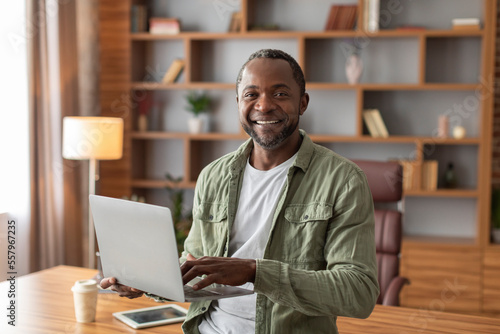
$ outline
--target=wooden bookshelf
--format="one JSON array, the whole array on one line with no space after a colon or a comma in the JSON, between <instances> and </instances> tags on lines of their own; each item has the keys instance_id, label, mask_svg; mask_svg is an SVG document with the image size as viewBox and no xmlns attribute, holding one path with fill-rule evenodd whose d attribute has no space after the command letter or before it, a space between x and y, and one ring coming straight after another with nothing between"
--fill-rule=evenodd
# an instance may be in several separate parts
<instances>
[{"instance_id":1,"label":"wooden bookshelf","mask_svg":"<svg viewBox=\"0 0 500 334\"><path fill-rule=\"evenodd\" d=\"M406 235L404 239L402 272L412 280L412 285L404 289L403 305L427 308L433 300L440 299L445 280L463 279L469 290L455 301L446 305L446 310L477 312L500 310L500 306L482 291L483 284L495 294L499 293L491 284L497 269L496 261L500 255L500 245L491 244L489 218L491 167L492 124L494 59L495 54L496 0L483 0L468 4L466 9L454 5L453 0L444 0L419 14L426 19L435 11L449 15L467 17L481 13L482 29L476 30L447 30L439 16L424 30L399 30L394 26L382 27L376 34L363 30L361 18L364 1L358 1L360 18L357 31L322 31L325 23L323 17L332 3L320 1L311 8L317 14L305 18L293 8L305 5L298 2L286 7L281 31L251 31L251 24L260 23L260 15L271 1L257 0L241 0L234 10L242 12L242 28L240 32L226 32L225 22L209 7L204 17L181 18L181 33L174 35L154 35L147 33L130 33L130 3L148 4L152 12L168 10L175 16L175 6L192 6L169 0L163 2L139 0L129 1L101 0L99 4L99 19L101 23L101 109L103 115L123 117L125 122L124 156L122 160L101 163L100 194L118 197L137 193L153 200L156 191L172 185L157 177L170 170L152 170L168 156L178 164L174 166L184 177L178 186L192 192L199 172L207 163L225 152L218 147L235 146L249 137L239 129L234 98L236 72L252 50L261 46L282 48L293 55L304 70L307 80L306 89L321 105L311 112L331 106L333 111L313 116L330 121L334 130L324 127L315 130L316 123L312 122L310 134L313 140L334 150L355 147L345 151L357 153L356 159L364 158L357 152L380 153L379 159L399 157L415 160L418 185L423 161L443 157L441 165L455 159L461 163L469 179L461 188L426 191L418 188L404 193L403 207L418 202L424 212L426 203L440 202L447 207L443 210L452 213L465 205L475 210L475 218L465 224L474 232L462 237L455 237L455 217L435 224L447 224L449 231L436 236L424 231L423 235ZM222 130L199 134L189 134L186 128L170 125L176 121L185 122L181 100L188 90L203 90L220 98L222 107L215 111L215 122L224 124L226 117L234 120L234 126L221 125ZM348 84L344 76L344 59L339 47L347 41L369 41L360 52L364 57L366 78L353 85ZM137 132L138 101L144 92L152 93L156 100L163 103L164 127L144 132ZM425 121L449 110L452 116L461 112L462 121L472 123L464 139L438 138L432 135L433 124ZM163 84L148 78L148 68L167 69L173 57L182 57L186 64L181 80L172 84ZM361 112L368 108L379 108L390 132L389 138L372 138L365 129ZM474 96L481 101L472 112L464 109ZM407 216L405 223L418 224L419 216ZM203 20L209 16L220 26L218 30ZM304 19L287 22L284 17L291 17L298 13ZM344 122L348 130L335 128L335 124ZM486 261L488 270L485 275L482 270L482 261ZM394 148L394 155L383 156L389 148ZM414 10L411 3L407 3L402 10ZM453 109L455 104L463 105L462 111ZM200 6L211 6L206 2L198 2ZM343 103L336 109L338 100Z\"/></svg>"}]
</instances>

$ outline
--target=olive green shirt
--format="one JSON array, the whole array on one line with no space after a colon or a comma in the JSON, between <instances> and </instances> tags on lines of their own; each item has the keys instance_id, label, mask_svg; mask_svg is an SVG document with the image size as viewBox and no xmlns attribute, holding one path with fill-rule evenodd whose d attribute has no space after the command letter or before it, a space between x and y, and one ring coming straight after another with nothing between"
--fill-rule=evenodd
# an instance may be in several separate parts
<instances>
[{"instance_id":1,"label":"olive green shirt","mask_svg":"<svg viewBox=\"0 0 500 334\"><path fill-rule=\"evenodd\" d=\"M337 316L366 318L370 315L379 293L374 236L374 218L372 197L364 174L357 165L327 149L316 144L301 130L303 140L295 161L288 171L287 181L279 198L263 259L258 259L254 287L257 296L255 333L329 333L337 333L336 320ZM228 256L229 237L236 212L246 161L254 144L250 138L236 151L213 162L201 172L196 186L193 211L193 224L185 245L185 250L181 258L182 263L189 253L196 257L207 256ZM198 322L209 307L210 301L192 303L182 329L187 333L198 333Z\"/></svg>"}]
</instances>

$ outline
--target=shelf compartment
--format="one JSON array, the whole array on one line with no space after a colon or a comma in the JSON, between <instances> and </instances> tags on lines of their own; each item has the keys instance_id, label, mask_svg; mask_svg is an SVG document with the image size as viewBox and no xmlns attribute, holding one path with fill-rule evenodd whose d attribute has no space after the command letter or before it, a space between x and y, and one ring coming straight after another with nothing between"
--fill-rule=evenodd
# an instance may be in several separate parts
<instances>
[{"instance_id":1,"label":"shelf compartment","mask_svg":"<svg viewBox=\"0 0 500 334\"><path fill-rule=\"evenodd\" d=\"M174 60L177 58L185 59L184 48L184 40L167 40L152 43L137 41L133 41L131 47L131 65L132 63L131 76L132 82L141 82L147 85L162 85L162 79ZM171 86L184 82L184 69L177 80L178 83L170 85Z\"/></svg>"},{"instance_id":2,"label":"shelf compartment","mask_svg":"<svg viewBox=\"0 0 500 334\"><path fill-rule=\"evenodd\" d=\"M349 40L339 38L323 39L306 38L305 43L305 63L304 70L306 74L306 80L317 83L326 83L331 82L335 83L346 84L345 64L348 57L356 47L363 63L363 71L360 78L360 83L387 84L418 84L418 67L419 43L417 38L380 38L368 39L360 42L355 39ZM381 73L378 68L388 69Z\"/></svg>"},{"instance_id":3,"label":"shelf compartment","mask_svg":"<svg viewBox=\"0 0 500 334\"><path fill-rule=\"evenodd\" d=\"M474 83L479 84L481 56L481 38L477 37L427 37L426 56L425 82L430 83Z\"/></svg>"},{"instance_id":4,"label":"shelf compartment","mask_svg":"<svg viewBox=\"0 0 500 334\"><path fill-rule=\"evenodd\" d=\"M248 4L249 18L248 16L249 30L253 26L262 26L272 24L278 25L280 30L291 31L315 31L324 30L330 11L331 5L338 4L331 0L315 0L313 5L307 1L295 1L292 6L288 1L284 0L273 1L263 0L249 0ZM341 4L358 4L357 0L344 0ZM315 18L311 20L305 20L304 17Z\"/></svg>"},{"instance_id":5,"label":"shelf compartment","mask_svg":"<svg viewBox=\"0 0 500 334\"><path fill-rule=\"evenodd\" d=\"M204 83L235 83L236 79L241 67L252 53L260 49L271 48L275 48L280 49L288 53L295 58L297 58L297 40L269 39L254 39L250 41L244 41L237 39L233 40L191 40L191 46L190 55L192 66L189 82Z\"/></svg>"},{"instance_id":6,"label":"shelf compartment","mask_svg":"<svg viewBox=\"0 0 500 334\"><path fill-rule=\"evenodd\" d=\"M474 91L459 90L459 91L448 90L438 91L415 91L411 90L399 91L364 91L364 104L363 109L379 109L390 135L401 136L414 136L431 138L437 137L438 119L440 115L449 115L449 132L451 136L453 127L459 125L463 126L466 130L468 138L477 138L479 135L479 125L480 121L479 102L475 105L468 102L477 100L471 100L475 95ZM412 100L412 104L407 102Z\"/></svg>"},{"instance_id":7,"label":"shelf compartment","mask_svg":"<svg viewBox=\"0 0 500 334\"><path fill-rule=\"evenodd\" d=\"M447 168L449 163L452 163L457 179L457 188L476 189L478 185L478 167L479 151L476 145L438 145L425 144L423 148L424 158L427 160L438 160L438 189L443 189L443 176ZM453 191L451 188L449 191Z\"/></svg>"},{"instance_id":8,"label":"shelf compartment","mask_svg":"<svg viewBox=\"0 0 500 334\"><path fill-rule=\"evenodd\" d=\"M473 197L444 197L428 196L424 197L416 196L406 196L404 199L405 210L403 216L403 234L409 236L446 237L477 239L477 226L476 226L478 203L477 198Z\"/></svg>"},{"instance_id":9,"label":"shelf compartment","mask_svg":"<svg viewBox=\"0 0 500 334\"><path fill-rule=\"evenodd\" d=\"M380 25L380 29L395 29L401 25L422 26L428 29L450 29L452 25L452 19L457 18L476 17L484 21L484 16L483 7L480 2L472 0L439 0L439 7L434 0L423 0L407 2L395 2L391 0L380 0L380 11L381 15L379 21Z\"/></svg>"},{"instance_id":10,"label":"shelf compartment","mask_svg":"<svg viewBox=\"0 0 500 334\"><path fill-rule=\"evenodd\" d=\"M227 31L230 24L231 16L232 12L237 12L241 10L241 1L223 1L221 5L214 1L194 0L188 1L149 1L148 12L150 13L149 17L175 17L180 19L181 27L181 31L189 31L196 32L201 31L222 33Z\"/></svg>"},{"instance_id":11,"label":"shelf compartment","mask_svg":"<svg viewBox=\"0 0 500 334\"><path fill-rule=\"evenodd\" d=\"M320 134L336 136L356 136L357 112L356 108L357 102L357 92L352 90L344 91L332 91L316 90L314 91L309 91L310 99L309 105L306 111L300 118L300 128L304 129L307 133L314 134Z\"/></svg>"}]
</instances>

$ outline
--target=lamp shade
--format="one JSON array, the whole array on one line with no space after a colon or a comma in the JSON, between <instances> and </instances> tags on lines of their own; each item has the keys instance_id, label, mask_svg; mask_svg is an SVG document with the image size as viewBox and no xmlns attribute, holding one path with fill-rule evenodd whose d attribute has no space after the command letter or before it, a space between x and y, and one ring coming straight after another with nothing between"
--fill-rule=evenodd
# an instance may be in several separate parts
<instances>
[{"instance_id":1,"label":"lamp shade","mask_svg":"<svg viewBox=\"0 0 500 334\"><path fill-rule=\"evenodd\" d=\"M78 160L97 159L95 160L113 160L122 158L123 148L123 119L112 117L64 117L63 122L63 156L65 159Z\"/></svg>"}]
</instances>

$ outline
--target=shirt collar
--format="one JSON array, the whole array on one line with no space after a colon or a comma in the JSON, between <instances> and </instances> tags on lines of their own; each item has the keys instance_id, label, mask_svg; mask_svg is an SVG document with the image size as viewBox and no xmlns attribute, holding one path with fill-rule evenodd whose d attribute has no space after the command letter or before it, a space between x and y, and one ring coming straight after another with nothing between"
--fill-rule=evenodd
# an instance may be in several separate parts
<instances>
[{"instance_id":1,"label":"shirt collar","mask_svg":"<svg viewBox=\"0 0 500 334\"><path fill-rule=\"evenodd\" d=\"M305 174L309 166L314 149L314 144L310 138L305 131L300 129L299 131L301 136L303 139L297 155L297 157L291 167L297 167L302 169ZM231 172L238 173L244 169L248 158L254 145L253 141L250 137L246 142L239 147L231 164Z\"/></svg>"}]
</instances>

